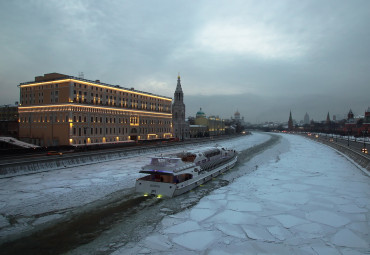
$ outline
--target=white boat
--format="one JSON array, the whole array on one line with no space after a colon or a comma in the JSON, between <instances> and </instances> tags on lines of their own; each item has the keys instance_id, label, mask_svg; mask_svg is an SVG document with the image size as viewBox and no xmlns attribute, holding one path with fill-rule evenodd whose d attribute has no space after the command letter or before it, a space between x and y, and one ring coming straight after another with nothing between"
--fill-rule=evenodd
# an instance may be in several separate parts
<instances>
[{"instance_id":1,"label":"white boat","mask_svg":"<svg viewBox=\"0 0 370 255\"><path fill-rule=\"evenodd\" d=\"M189 151L171 155L154 157L151 160L150 164L143 167L140 173L149 174L141 178L137 179L135 186L137 192L143 193L145 196L150 195L154 195L159 198L163 196L168 197L176 196L184 193L206 182L233 167L237 161L237 152L234 150L226 149L222 147L210 147L202 149Z\"/></svg>"}]
</instances>

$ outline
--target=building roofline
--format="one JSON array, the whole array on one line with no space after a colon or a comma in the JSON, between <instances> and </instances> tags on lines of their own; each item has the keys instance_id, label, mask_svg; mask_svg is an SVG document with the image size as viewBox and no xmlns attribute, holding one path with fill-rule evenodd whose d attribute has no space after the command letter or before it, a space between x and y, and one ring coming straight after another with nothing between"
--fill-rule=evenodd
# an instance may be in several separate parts
<instances>
[{"instance_id":1,"label":"building roofline","mask_svg":"<svg viewBox=\"0 0 370 255\"><path fill-rule=\"evenodd\" d=\"M40 81L32 81L20 83L19 86L20 86L43 83L51 82L61 80L69 80L67 79L81 81L98 85L102 86L106 86L111 88L125 90L130 92L146 94L149 96L154 96L172 100L172 98L170 97L160 95L133 89L134 88L126 88L119 85L113 85L97 81L90 80L78 77L65 75L66 76Z\"/></svg>"}]
</instances>

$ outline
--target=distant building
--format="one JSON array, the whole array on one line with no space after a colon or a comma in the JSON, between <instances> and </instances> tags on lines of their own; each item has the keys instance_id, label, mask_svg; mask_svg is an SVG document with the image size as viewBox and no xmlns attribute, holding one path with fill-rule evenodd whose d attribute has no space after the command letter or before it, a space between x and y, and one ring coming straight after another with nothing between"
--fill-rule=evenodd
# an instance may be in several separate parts
<instances>
[{"instance_id":1,"label":"distant building","mask_svg":"<svg viewBox=\"0 0 370 255\"><path fill-rule=\"evenodd\" d=\"M327 113L326 124L330 124L331 120L330 121L330 116L329 112Z\"/></svg>"},{"instance_id":2,"label":"distant building","mask_svg":"<svg viewBox=\"0 0 370 255\"><path fill-rule=\"evenodd\" d=\"M57 73L50 73L43 76L36 76L35 81L20 83L20 96L19 115L20 125L19 136L21 140L34 144L43 146L87 144L114 142L121 142L129 140L138 140L162 138L168 138L172 136L171 124L172 116L171 112L172 98L153 94L132 89L124 88L118 85L109 85L98 80L94 81Z\"/></svg>"},{"instance_id":3,"label":"distant building","mask_svg":"<svg viewBox=\"0 0 370 255\"><path fill-rule=\"evenodd\" d=\"M291 131L293 130L293 123L292 114L290 110L290 113L288 123L288 130Z\"/></svg>"},{"instance_id":4,"label":"distant building","mask_svg":"<svg viewBox=\"0 0 370 255\"><path fill-rule=\"evenodd\" d=\"M225 125L224 121L217 116L211 116L207 118L205 114L202 110L202 108L200 108L200 110L196 113L195 124L195 125L199 125L207 127L207 132L209 136L215 136L225 134Z\"/></svg>"},{"instance_id":5,"label":"distant building","mask_svg":"<svg viewBox=\"0 0 370 255\"><path fill-rule=\"evenodd\" d=\"M239 121L241 120L239 111L237 110L234 114L234 120Z\"/></svg>"},{"instance_id":6,"label":"distant building","mask_svg":"<svg viewBox=\"0 0 370 255\"><path fill-rule=\"evenodd\" d=\"M368 107L368 108L365 112L364 120L364 124L370 124L370 107Z\"/></svg>"},{"instance_id":7,"label":"distant building","mask_svg":"<svg viewBox=\"0 0 370 255\"><path fill-rule=\"evenodd\" d=\"M350 109L348 114L347 116L347 120L349 123L349 121L354 119L354 115L351 109Z\"/></svg>"},{"instance_id":8,"label":"distant building","mask_svg":"<svg viewBox=\"0 0 370 255\"><path fill-rule=\"evenodd\" d=\"M232 121L236 123L242 124L243 125L245 124L244 119L244 117L241 117L241 115L239 111L238 110L234 113L234 117L231 117L231 121Z\"/></svg>"},{"instance_id":9,"label":"distant building","mask_svg":"<svg viewBox=\"0 0 370 255\"><path fill-rule=\"evenodd\" d=\"M310 124L310 119L308 114L306 111L306 114L304 116L304 124Z\"/></svg>"},{"instance_id":10,"label":"distant building","mask_svg":"<svg viewBox=\"0 0 370 255\"><path fill-rule=\"evenodd\" d=\"M181 85L180 75L179 74L177 82L177 86L174 95L174 101L172 107L172 119L173 137L183 140L188 139L190 135L189 132L189 125L185 120L185 105L183 101L184 94L183 93Z\"/></svg>"}]
</instances>

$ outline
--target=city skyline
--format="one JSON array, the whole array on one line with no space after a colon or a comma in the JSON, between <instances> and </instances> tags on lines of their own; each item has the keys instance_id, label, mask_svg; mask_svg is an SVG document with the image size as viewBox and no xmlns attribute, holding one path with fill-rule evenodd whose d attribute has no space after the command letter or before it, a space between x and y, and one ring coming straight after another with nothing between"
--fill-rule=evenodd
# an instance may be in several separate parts
<instances>
[{"instance_id":1,"label":"city skyline","mask_svg":"<svg viewBox=\"0 0 370 255\"><path fill-rule=\"evenodd\" d=\"M1 86L0 104L11 104L19 100L19 84L33 79L36 75L54 72L76 75L83 71L86 78L136 89L171 97L176 86L176 76L180 71L186 106L186 117L195 115L201 106L207 115L218 115L223 118L230 118L237 109L247 122L255 123L267 121L287 121L290 109L294 119L301 120L306 112L316 121L325 120L328 111L331 116L348 113L351 108L355 114L361 115L370 105L369 97L370 91L370 38L368 34L370 19L370 3L366 1L278 1L235 1L231 3L225 1L175 2L167 1L138 3L111 0L108 4L97 1L76 1L4 1L0 3L0 19L4 25L0 29L3 38L0 42L3 60L0 64Z\"/></svg>"}]
</instances>

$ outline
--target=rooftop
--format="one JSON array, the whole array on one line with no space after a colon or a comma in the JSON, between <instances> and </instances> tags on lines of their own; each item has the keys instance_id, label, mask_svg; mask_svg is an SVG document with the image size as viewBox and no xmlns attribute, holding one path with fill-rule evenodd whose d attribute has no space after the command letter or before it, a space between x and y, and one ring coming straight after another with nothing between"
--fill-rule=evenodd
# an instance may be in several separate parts
<instances>
[{"instance_id":1,"label":"rooftop","mask_svg":"<svg viewBox=\"0 0 370 255\"><path fill-rule=\"evenodd\" d=\"M95 84L97 85L110 87L115 89L119 89L138 93L142 93L154 96L161 97L169 99L173 99L172 98L147 92L136 90L133 88L129 88L123 87L119 85L113 85L101 82L99 81L101 80L95 80L95 81L73 76L56 73L48 73L50 74L46 74L43 76L36 76L34 81L24 82L19 84L19 86L41 83L68 79L80 81Z\"/></svg>"}]
</instances>

